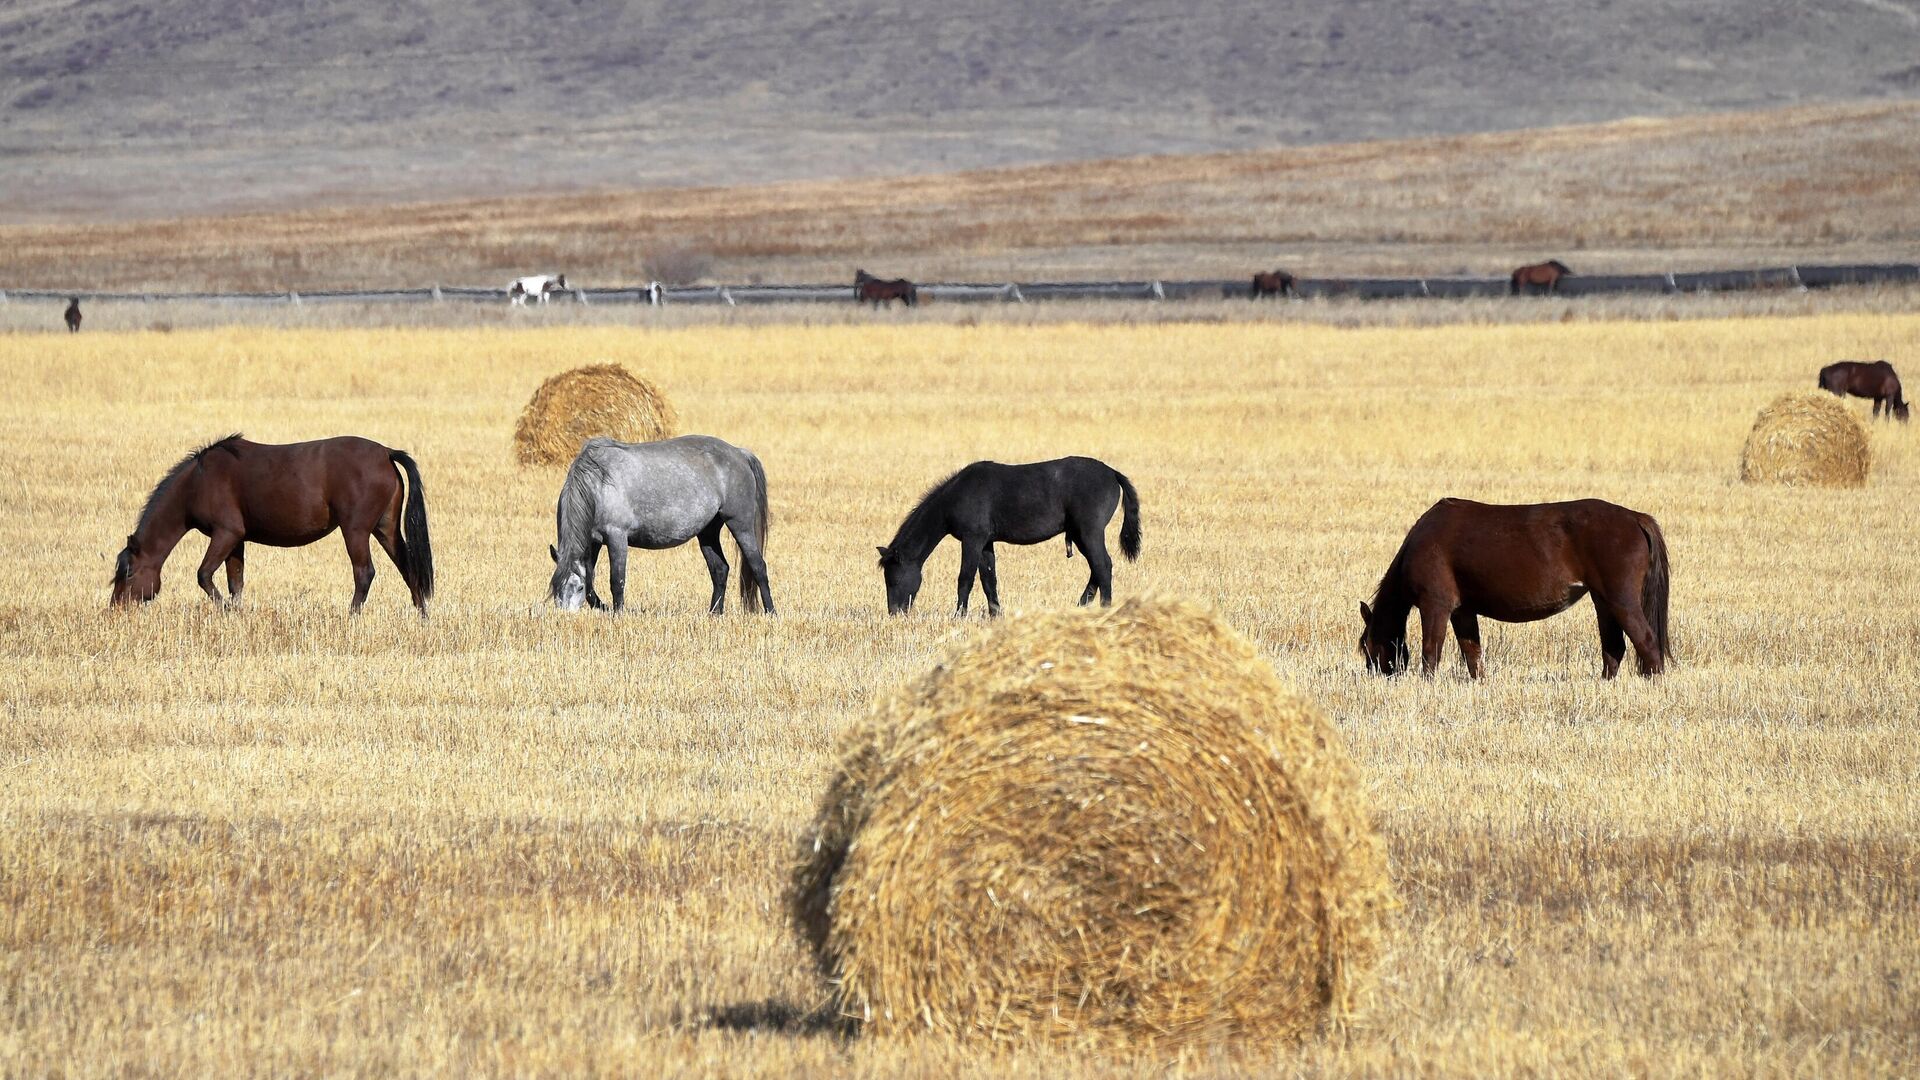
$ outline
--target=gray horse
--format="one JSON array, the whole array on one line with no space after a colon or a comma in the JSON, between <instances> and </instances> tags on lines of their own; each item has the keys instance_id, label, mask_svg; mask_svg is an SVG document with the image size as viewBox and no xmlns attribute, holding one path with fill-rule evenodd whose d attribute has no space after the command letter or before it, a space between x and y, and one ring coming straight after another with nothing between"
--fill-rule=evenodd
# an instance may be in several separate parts
<instances>
[{"instance_id":1,"label":"gray horse","mask_svg":"<svg viewBox=\"0 0 1920 1080\"><path fill-rule=\"evenodd\" d=\"M733 534L743 564L739 593L748 610L774 611L763 554L769 521L765 471L752 452L710 436L690 435L653 442L632 444L602 437L587 441L570 467L556 508L557 546L549 548L555 564L549 598L564 610L603 606L591 587L600 547L607 549L613 610L623 609L628 548L667 549L697 538L713 582L710 613L723 613L729 566L719 545L722 525Z\"/></svg>"}]
</instances>

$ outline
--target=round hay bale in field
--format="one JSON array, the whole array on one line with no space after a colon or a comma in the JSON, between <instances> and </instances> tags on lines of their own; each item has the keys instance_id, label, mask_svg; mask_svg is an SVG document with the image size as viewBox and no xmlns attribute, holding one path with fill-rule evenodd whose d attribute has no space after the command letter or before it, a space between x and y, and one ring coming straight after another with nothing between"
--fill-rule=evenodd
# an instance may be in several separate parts
<instances>
[{"instance_id":1,"label":"round hay bale in field","mask_svg":"<svg viewBox=\"0 0 1920 1080\"><path fill-rule=\"evenodd\" d=\"M1865 485L1871 465L1871 451L1867 432L1857 417L1835 396L1822 392L1794 392L1781 396L1760 412L1742 450L1740 474L1743 482L1844 487Z\"/></svg>"},{"instance_id":2,"label":"round hay bale in field","mask_svg":"<svg viewBox=\"0 0 1920 1080\"><path fill-rule=\"evenodd\" d=\"M1295 1039L1352 1013L1369 984L1391 898L1383 846L1368 817L1360 781L1337 730L1322 713L1284 687L1251 645L1208 611L1178 601L1132 600L1117 608L1008 618L884 701L844 742L841 761L803 842L789 897L794 918L846 1014L878 1033L930 1030L948 1035L1169 1047L1241 1039Z\"/></svg>"},{"instance_id":3,"label":"round hay bale in field","mask_svg":"<svg viewBox=\"0 0 1920 1080\"><path fill-rule=\"evenodd\" d=\"M572 369L548 378L537 389L520 416L514 435L515 455L522 465L569 465L585 441L600 435L630 442L650 441L675 435L679 420L670 402L657 386L616 364L599 364Z\"/></svg>"}]
</instances>

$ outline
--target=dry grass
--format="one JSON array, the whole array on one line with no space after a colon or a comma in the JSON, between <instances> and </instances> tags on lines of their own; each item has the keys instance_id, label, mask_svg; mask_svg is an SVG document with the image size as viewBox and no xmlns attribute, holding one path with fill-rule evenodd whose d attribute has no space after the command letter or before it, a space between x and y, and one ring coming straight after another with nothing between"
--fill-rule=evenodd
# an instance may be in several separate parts
<instances>
[{"instance_id":1,"label":"dry grass","mask_svg":"<svg viewBox=\"0 0 1920 1080\"><path fill-rule=\"evenodd\" d=\"M1819 391L1797 391L1782 395L1759 412L1740 455L1740 475L1743 482L1842 487L1859 487L1866 484L1873 464L1868 432L1854 411L1832 395Z\"/></svg>"},{"instance_id":2,"label":"dry grass","mask_svg":"<svg viewBox=\"0 0 1920 1080\"><path fill-rule=\"evenodd\" d=\"M1911 177L1920 171L1920 103L1879 103L1643 120L1504 133L1205 155L1123 159L904 178L581 194L530 205L524 198L165 221L0 228L9 286L85 290L288 289L500 283L519 273L563 270L579 285L628 284L658 275L725 281L850 281L855 267L922 280L1241 276L1279 264L1301 274L1506 272L1518 264L1558 255L1579 271L1706 269L1790 262L1912 259L1920 237L1920 206L1911 196Z\"/></svg>"},{"instance_id":3,"label":"dry grass","mask_svg":"<svg viewBox=\"0 0 1920 1080\"><path fill-rule=\"evenodd\" d=\"M830 768L832 747L879 688L903 683L961 630L936 601L958 565L950 545L936 554L918 616L888 620L872 551L925 486L964 461L1094 453L1122 467L1141 490L1147 555L1117 570L1118 592L1175 591L1211 603L1340 726L1367 784L1401 899L1379 1007L1343 1040L1272 1051L1272 1072L1399 1074L1902 1074L1920 1054L1919 788L1920 592L1911 571L1920 457L1913 428L1877 425L1870 483L1853 491L1741 485L1734 463L1755 411L1835 358L1920 353L1920 317L1866 314L1793 319L1352 330L1303 325L712 327L305 331L255 329L0 337L0 450L11 465L0 503L0 1073L594 1073L1159 1075L1158 1067L1033 1049L996 1057L944 1043L807 1036L821 991L780 907L784 867ZM706 570L692 549L637 556L627 617L543 612L556 479L512 464L508 433L531 385L590 357L626 364L670 386L686 426L752 445L767 464L778 529L768 559L781 617L705 617ZM1445 494L1501 501L1603 496L1659 516L1673 550L1676 666L1662 681L1600 683L1596 632L1584 606L1546 623L1488 629L1489 677L1369 678L1354 655L1356 611L1415 516ZM190 444L235 428L274 442L354 431L412 451L424 469L441 581L432 619L411 617L393 568L383 565L364 616L345 617L351 577L338 543L251 553L246 608L217 613L189 587L198 542L184 546L151 608L105 614L110 560L150 484ZM1085 568L1046 546L1001 553L1002 595L1013 608L1060 609L1079 593ZM1243 1071L1201 1054L1184 1072ZM731 1029L691 1022L718 1008Z\"/></svg>"},{"instance_id":4,"label":"dry grass","mask_svg":"<svg viewBox=\"0 0 1920 1080\"><path fill-rule=\"evenodd\" d=\"M1350 1020L1372 986L1391 898L1383 849L1339 733L1319 710L1282 685L1251 644L1211 613L1185 601L1129 598L1110 609L1012 615L882 702L847 738L814 824L802 835L792 897L796 922L831 982L836 1010L878 1035L936 1031L944 1036L1170 1052L1188 1046L1267 1050Z\"/></svg>"}]
</instances>

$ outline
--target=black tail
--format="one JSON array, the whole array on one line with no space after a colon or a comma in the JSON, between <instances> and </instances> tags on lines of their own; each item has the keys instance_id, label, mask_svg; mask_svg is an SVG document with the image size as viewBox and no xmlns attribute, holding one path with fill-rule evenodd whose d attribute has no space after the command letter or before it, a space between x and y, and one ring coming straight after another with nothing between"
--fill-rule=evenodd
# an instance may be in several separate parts
<instances>
[{"instance_id":1,"label":"black tail","mask_svg":"<svg viewBox=\"0 0 1920 1080\"><path fill-rule=\"evenodd\" d=\"M1138 560L1141 544L1141 532L1138 497L1134 487L1126 476L1114 469L1114 476L1121 489L1123 517L1120 539L1122 551L1128 561Z\"/></svg>"},{"instance_id":2,"label":"black tail","mask_svg":"<svg viewBox=\"0 0 1920 1080\"><path fill-rule=\"evenodd\" d=\"M1668 554L1663 535L1656 521L1650 517L1642 516L1641 525L1650 546L1649 566L1643 583L1643 613L1655 635L1657 648L1663 663L1671 659L1668 612L1669 602L1669 565Z\"/></svg>"},{"instance_id":3,"label":"black tail","mask_svg":"<svg viewBox=\"0 0 1920 1080\"><path fill-rule=\"evenodd\" d=\"M755 454L747 453L748 461L754 477L757 490L758 534L763 560L767 546L770 523L766 480L763 465ZM739 583L739 594L746 611L757 612L761 610L759 588L760 582L742 553L738 553L738 538L736 534L736 547L741 568Z\"/></svg>"},{"instance_id":4,"label":"black tail","mask_svg":"<svg viewBox=\"0 0 1920 1080\"><path fill-rule=\"evenodd\" d=\"M404 558L404 570L410 586L418 588L423 599L431 598L434 590L434 570L425 501L420 474L414 460L405 451L390 451L390 459L405 471L407 490L400 535Z\"/></svg>"}]
</instances>

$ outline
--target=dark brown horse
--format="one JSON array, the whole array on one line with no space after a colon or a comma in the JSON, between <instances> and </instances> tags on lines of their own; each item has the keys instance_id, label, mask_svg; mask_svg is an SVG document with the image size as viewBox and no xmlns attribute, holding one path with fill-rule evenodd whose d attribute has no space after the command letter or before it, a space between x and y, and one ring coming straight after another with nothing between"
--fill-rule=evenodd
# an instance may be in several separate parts
<instances>
[{"instance_id":1,"label":"dark brown horse","mask_svg":"<svg viewBox=\"0 0 1920 1080\"><path fill-rule=\"evenodd\" d=\"M862 269L856 271L854 295L857 302L870 302L877 308L897 299L905 306L916 306L918 301L917 288L911 281L904 279L883 280L875 277Z\"/></svg>"},{"instance_id":2,"label":"dark brown horse","mask_svg":"<svg viewBox=\"0 0 1920 1080\"><path fill-rule=\"evenodd\" d=\"M1904 422L1909 420L1908 403L1904 401L1899 377L1889 362L1881 360L1876 362L1846 361L1829 364L1821 369L1818 378L1820 388L1843 397L1848 395L1873 399L1873 416L1879 417L1884 407L1888 417Z\"/></svg>"},{"instance_id":3,"label":"dark brown horse","mask_svg":"<svg viewBox=\"0 0 1920 1080\"><path fill-rule=\"evenodd\" d=\"M1286 297L1295 294L1295 277L1284 270L1276 270L1269 272L1258 272L1253 275L1250 295L1254 300L1266 297Z\"/></svg>"},{"instance_id":4,"label":"dark brown horse","mask_svg":"<svg viewBox=\"0 0 1920 1080\"><path fill-rule=\"evenodd\" d=\"M78 297L72 297L64 313L64 319L70 333L76 333L80 330L82 319Z\"/></svg>"},{"instance_id":5,"label":"dark brown horse","mask_svg":"<svg viewBox=\"0 0 1920 1080\"><path fill-rule=\"evenodd\" d=\"M1536 291L1548 294L1556 293L1562 278L1573 274L1570 268L1557 260L1550 260L1542 263L1519 267L1510 276L1510 295L1519 295L1524 291Z\"/></svg>"},{"instance_id":6,"label":"dark brown horse","mask_svg":"<svg viewBox=\"0 0 1920 1080\"><path fill-rule=\"evenodd\" d=\"M1668 631L1669 563L1662 533L1654 518L1601 500L1522 505L1491 505L1447 497L1434 505L1414 524L1380 582L1371 605L1360 604L1364 627L1359 646L1370 669L1391 675L1409 666L1406 621L1417 607L1422 621L1422 671L1430 677L1439 665L1447 626L1450 621L1472 678L1483 675L1478 615L1504 622L1532 622L1561 612L1591 592L1598 619L1605 679L1615 677L1628 640L1632 641L1643 676L1660 674L1671 655Z\"/></svg>"},{"instance_id":7,"label":"dark brown horse","mask_svg":"<svg viewBox=\"0 0 1920 1080\"><path fill-rule=\"evenodd\" d=\"M231 599L238 601L243 591L244 545L249 541L280 547L304 546L340 528L354 570L353 611L361 608L374 576L368 538L377 539L397 567L422 613L434 589L434 573L423 491L417 466L409 455L362 438L348 436L286 445L256 444L235 434L191 453L171 469L153 489L116 564L111 601L115 606L151 600L159 591L161 566L187 531L199 531L211 539L198 571L198 584L216 604L224 603L213 581L213 571L224 562ZM406 473L405 492L395 466Z\"/></svg>"}]
</instances>

